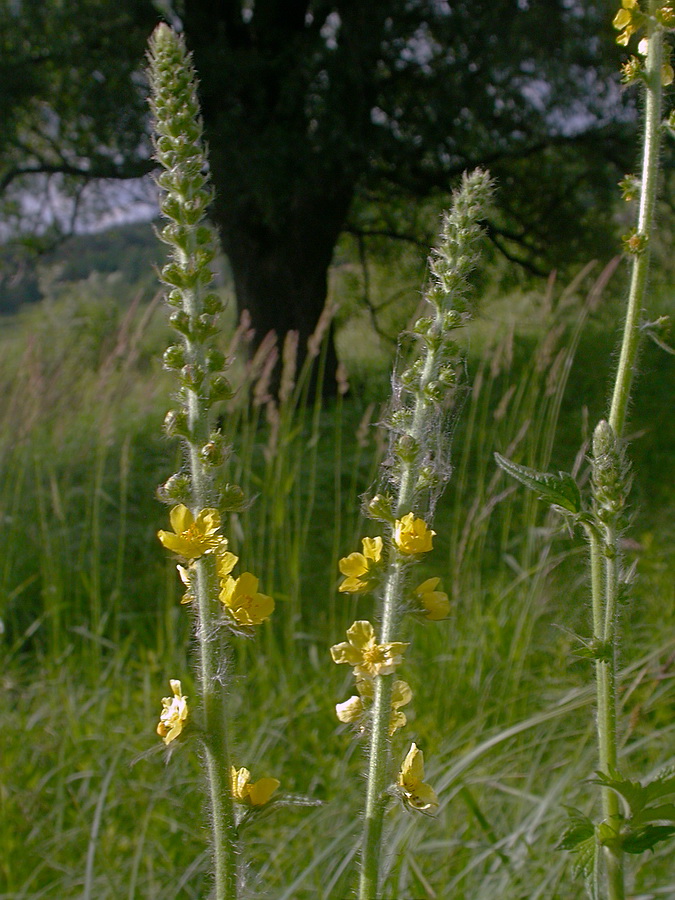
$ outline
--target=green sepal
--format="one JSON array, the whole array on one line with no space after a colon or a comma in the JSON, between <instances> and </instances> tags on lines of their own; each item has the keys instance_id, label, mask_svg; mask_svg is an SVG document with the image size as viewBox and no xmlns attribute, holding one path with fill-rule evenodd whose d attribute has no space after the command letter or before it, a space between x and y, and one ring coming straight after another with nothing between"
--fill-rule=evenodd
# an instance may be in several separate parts
<instances>
[{"instance_id":1,"label":"green sepal","mask_svg":"<svg viewBox=\"0 0 675 900\"><path fill-rule=\"evenodd\" d=\"M543 473L528 467L517 464L503 457L498 452L493 455L497 463L505 472L538 494L540 498L552 505L578 515L581 511L581 495L578 487L573 477L568 473L560 472L556 475L549 473Z\"/></svg>"}]
</instances>

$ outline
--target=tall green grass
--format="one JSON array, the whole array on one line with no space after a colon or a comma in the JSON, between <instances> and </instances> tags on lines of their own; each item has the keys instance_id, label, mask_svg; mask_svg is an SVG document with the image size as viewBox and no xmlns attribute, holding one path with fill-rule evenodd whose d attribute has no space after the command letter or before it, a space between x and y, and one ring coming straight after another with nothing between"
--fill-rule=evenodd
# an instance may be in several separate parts
<instances>
[{"instance_id":1,"label":"tall green grass","mask_svg":"<svg viewBox=\"0 0 675 900\"><path fill-rule=\"evenodd\" d=\"M191 637L180 607L175 572L153 538L164 517L151 492L166 470L167 444L158 436L169 387L156 359L165 339L153 306L108 309L105 328L95 327L85 300L63 297L58 308L36 308L9 323L0 337L3 392L0 401L1 526L0 617L3 621L0 823L0 898L202 898L208 890L208 862L198 769L180 753L166 766L156 747L157 686L186 664ZM601 382L596 346L612 343L611 282L601 293L596 269L569 291L551 283L546 295L513 298L513 322L527 318L528 329L491 335L488 316L466 334L473 385L455 430L455 485L438 508L436 529L455 606L449 622L432 627L416 626L416 654L425 666L404 671L416 695L414 727L433 761L427 773L443 804L438 819L420 824L397 812L389 848L386 896L573 900L582 896L565 856L551 850L565 817L562 802L591 809L593 790L583 782L594 770L591 706L584 661L570 662L571 630L586 616L582 550L525 493L513 492L487 461L495 449L536 467L574 465L585 478L585 425L601 408L603 390L581 394L579 386ZM359 827L360 752L334 720L334 705L347 691L348 677L326 663L329 644L355 618L353 601L337 595L337 559L352 548L361 529L358 497L371 484L378 450L377 407L369 409L360 387L333 401L304 403L302 375L287 395L263 391L258 373L240 364L237 395L223 422L235 442L231 472L258 496L238 524L255 542L242 544L243 563L271 573L278 611L254 657L247 645L238 653L237 672L246 672L246 692L235 679L232 698L241 724L237 742L253 766L262 758L289 791L325 801L319 809L288 807L259 822L249 842L249 895L339 900L349 895ZM639 559L634 605L622 612L627 624L620 699L626 713L621 752L631 768L646 773L673 759L672 691L675 607L672 557L662 552L674 532L672 519L643 505L635 511L638 543L626 549ZM659 356L660 377L648 406L635 405L636 453L644 441L648 466L637 469L636 495L649 497L656 479L648 460L671 461L669 425L651 420L672 392L673 364ZM675 895L673 865L665 850L635 872L634 895L655 898ZM663 637L652 650L644 636L650 629Z\"/></svg>"}]
</instances>

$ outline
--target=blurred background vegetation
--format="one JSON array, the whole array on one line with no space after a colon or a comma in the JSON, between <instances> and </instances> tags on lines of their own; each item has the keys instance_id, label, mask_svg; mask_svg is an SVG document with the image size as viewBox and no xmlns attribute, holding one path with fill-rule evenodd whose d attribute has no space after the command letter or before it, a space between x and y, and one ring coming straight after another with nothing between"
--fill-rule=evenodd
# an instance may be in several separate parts
<instances>
[{"instance_id":1,"label":"blurred background vegetation","mask_svg":"<svg viewBox=\"0 0 675 900\"><path fill-rule=\"evenodd\" d=\"M429 247L455 175L469 164L489 164L498 177L498 196L474 289L478 315L464 336L468 379L453 433L455 474L438 510L436 548L428 563L454 601L449 622L411 626L413 651L403 674L415 691L407 734L422 746L443 807L437 820L421 821L392 809L388 898L582 898L584 889L555 845L569 804L590 810L594 792L583 782L595 769L589 664L573 655L590 624L583 540L495 469L494 449L535 468L573 468L581 484L587 480L586 441L605 407L626 290L627 265L611 260L632 215L614 185L636 160L634 100L618 89L618 52L610 29L614 3L377 3L270 3L226 3L201 58L231 54L217 86L202 69L203 86L231 116L224 131L235 158L216 153L225 198L242 193L237 222L217 219L225 247L239 239L262 252L286 229L296 242L325 241L305 320L277 318L279 358L288 327L301 330L296 388L283 392L284 376L263 318L242 321L242 276L224 253L217 264L217 288L228 301L222 347L233 348L234 399L222 412L222 426L232 441L231 476L258 497L251 509L227 523L233 549L278 603L273 620L237 649L231 701L239 716L238 764L281 779L283 790L326 801L321 809L284 808L255 823L247 835L250 895L298 900L349 895L358 829L360 750L333 712L350 687L327 653L354 618L371 616L370 600L338 596L337 562L367 530L359 509L384 451L380 429L397 335L417 309ZM190 663L191 628L174 565L155 538L167 518L153 491L181 461L160 430L174 384L159 362L169 336L154 269L163 257L149 220L100 230L109 217L131 215L137 183L125 179L151 170L140 60L159 8L144 2L2 2L0 181L7 238L0 252L0 604L2 667L0 898L203 898L208 892L208 853L201 814L199 762L186 750L165 763L154 730L169 678L181 678L188 697L196 695ZM643 348L629 427L635 482L625 560L638 566L622 607L621 752L626 774L641 777L673 759L675 625L673 356L651 342ZM649 317L673 312L671 174L666 166ZM632 891L644 899L675 895L673 864L666 851L636 863ZM317 236L333 166L347 168L330 234ZM305 355L306 340L326 296L336 308L317 357ZM284 275L259 290L271 317L293 308ZM366 80L356 122L344 119L360 71ZM255 217L265 224L257 249L247 229ZM204 121L212 148L218 123L208 116ZM299 201L306 183L314 210Z\"/></svg>"}]
</instances>

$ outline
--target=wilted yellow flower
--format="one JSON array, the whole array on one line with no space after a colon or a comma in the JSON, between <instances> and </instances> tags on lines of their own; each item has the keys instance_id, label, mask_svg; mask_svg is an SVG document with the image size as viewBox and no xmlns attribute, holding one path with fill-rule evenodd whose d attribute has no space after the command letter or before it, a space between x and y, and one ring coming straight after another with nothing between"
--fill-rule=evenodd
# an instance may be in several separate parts
<instances>
[{"instance_id":1,"label":"wilted yellow flower","mask_svg":"<svg viewBox=\"0 0 675 900\"><path fill-rule=\"evenodd\" d=\"M424 762L423 753L413 742L400 770L397 781L397 786L402 799L409 808L416 810L433 814L437 811L439 804L437 796L432 788L424 782Z\"/></svg>"},{"instance_id":2,"label":"wilted yellow flower","mask_svg":"<svg viewBox=\"0 0 675 900\"><path fill-rule=\"evenodd\" d=\"M447 594L436 589L440 582L440 578L437 577L428 579L412 591L426 611L426 618L433 621L437 621L446 618L450 610L450 602Z\"/></svg>"},{"instance_id":3,"label":"wilted yellow flower","mask_svg":"<svg viewBox=\"0 0 675 900\"><path fill-rule=\"evenodd\" d=\"M411 512L395 522L393 537L394 542L400 552L413 555L427 552L432 550L432 539L436 532L429 529L423 519L417 517Z\"/></svg>"},{"instance_id":4,"label":"wilted yellow flower","mask_svg":"<svg viewBox=\"0 0 675 900\"><path fill-rule=\"evenodd\" d=\"M226 539L216 533L221 527L220 513L215 509L208 508L200 511L196 519L187 507L181 504L172 509L170 513L170 519L173 532L159 531L158 536L163 546L188 560L196 559L207 553L220 547L224 549L227 545Z\"/></svg>"},{"instance_id":5,"label":"wilted yellow flower","mask_svg":"<svg viewBox=\"0 0 675 900\"><path fill-rule=\"evenodd\" d=\"M231 770L231 786L233 801L250 806L261 806L267 803L280 785L280 781L274 778L263 778L250 785L250 771L245 768L237 769L232 765Z\"/></svg>"},{"instance_id":6,"label":"wilted yellow flower","mask_svg":"<svg viewBox=\"0 0 675 900\"><path fill-rule=\"evenodd\" d=\"M240 558L228 551L224 547L216 553L216 569L218 577L223 583L225 581Z\"/></svg>"},{"instance_id":7,"label":"wilted yellow flower","mask_svg":"<svg viewBox=\"0 0 675 900\"><path fill-rule=\"evenodd\" d=\"M381 560L383 544L382 538L378 536L374 538L367 537L362 539L363 553L355 552L340 560L339 565L340 572L347 577L338 588L340 592L358 593L369 590L377 583L376 575L377 565Z\"/></svg>"},{"instance_id":8,"label":"wilted yellow flower","mask_svg":"<svg viewBox=\"0 0 675 900\"><path fill-rule=\"evenodd\" d=\"M638 0L622 0L622 8L618 11L613 20L613 27L621 32L616 39L616 43L626 46L634 33L636 33L641 25L641 15Z\"/></svg>"},{"instance_id":9,"label":"wilted yellow flower","mask_svg":"<svg viewBox=\"0 0 675 900\"><path fill-rule=\"evenodd\" d=\"M273 598L257 591L259 579L246 571L236 580L229 575L221 584L220 600L232 616L239 624L247 626L258 625L267 619L273 611L275 606Z\"/></svg>"},{"instance_id":10,"label":"wilted yellow flower","mask_svg":"<svg viewBox=\"0 0 675 900\"><path fill-rule=\"evenodd\" d=\"M186 588L186 590L181 600L181 604L186 604L192 602L195 598L192 590L190 569L180 565L176 566L180 578Z\"/></svg>"},{"instance_id":11,"label":"wilted yellow flower","mask_svg":"<svg viewBox=\"0 0 675 900\"><path fill-rule=\"evenodd\" d=\"M181 681L171 679L170 685L174 695L172 698L162 698L163 707L157 727L157 734L161 736L167 745L181 734L188 714L187 697L181 694Z\"/></svg>"},{"instance_id":12,"label":"wilted yellow flower","mask_svg":"<svg viewBox=\"0 0 675 900\"><path fill-rule=\"evenodd\" d=\"M371 622L360 620L353 623L347 631L348 642L343 642L330 648L333 661L339 664L346 663L354 666L355 674L369 676L384 675L392 673L402 660L404 651L409 644L400 642L391 642L383 644L377 644L373 627Z\"/></svg>"},{"instance_id":13,"label":"wilted yellow flower","mask_svg":"<svg viewBox=\"0 0 675 900\"><path fill-rule=\"evenodd\" d=\"M357 678L357 686L360 696L355 695L342 703L336 704L336 716L342 722L348 724L358 724L361 732L365 731L365 719L368 707L373 700L374 688L372 678ZM389 731L390 737L399 728L405 726L407 719L404 713L400 711L400 707L408 704L412 698L412 691L406 681L398 680L393 684L391 705L392 709Z\"/></svg>"},{"instance_id":14,"label":"wilted yellow flower","mask_svg":"<svg viewBox=\"0 0 675 900\"><path fill-rule=\"evenodd\" d=\"M661 68L661 83L663 87L669 86L673 82L675 74L673 67L670 63L664 63Z\"/></svg>"}]
</instances>

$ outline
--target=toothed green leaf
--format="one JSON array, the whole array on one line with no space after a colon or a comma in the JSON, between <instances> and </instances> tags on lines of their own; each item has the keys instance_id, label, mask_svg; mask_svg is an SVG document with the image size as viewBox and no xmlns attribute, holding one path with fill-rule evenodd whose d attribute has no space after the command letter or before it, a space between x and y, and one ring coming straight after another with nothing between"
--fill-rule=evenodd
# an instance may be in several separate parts
<instances>
[{"instance_id":1,"label":"toothed green leaf","mask_svg":"<svg viewBox=\"0 0 675 900\"><path fill-rule=\"evenodd\" d=\"M563 472L557 474L543 473L528 467L516 464L496 453L494 455L497 463L504 471L538 494L540 498L551 504L576 514L581 511L581 496L577 485L574 479L570 474Z\"/></svg>"}]
</instances>

